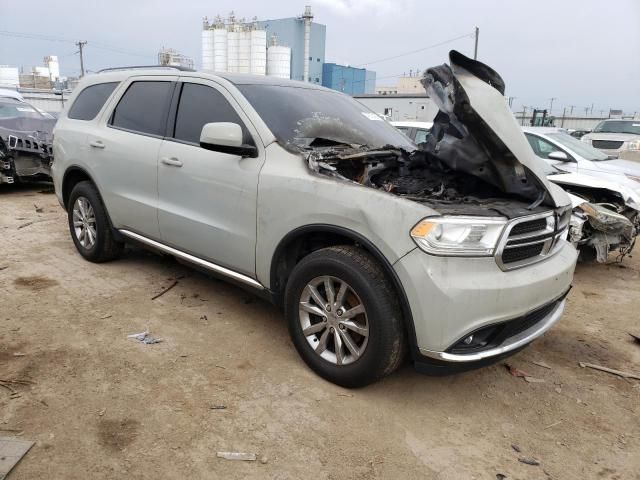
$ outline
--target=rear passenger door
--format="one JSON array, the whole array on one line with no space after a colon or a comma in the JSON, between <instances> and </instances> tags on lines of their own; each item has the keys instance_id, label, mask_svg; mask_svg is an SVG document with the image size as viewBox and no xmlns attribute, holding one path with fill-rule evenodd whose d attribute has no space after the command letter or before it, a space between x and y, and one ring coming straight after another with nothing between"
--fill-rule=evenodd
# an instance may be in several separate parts
<instances>
[{"instance_id":1,"label":"rear passenger door","mask_svg":"<svg viewBox=\"0 0 640 480\"><path fill-rule=\"evenodd\" d=\"M232 96L226 89L211 81L185 77L177 89L166 138L160 148L158 170L159 202L158 218L163 242L180 250L249 276L255 277L256 211L258 175L264 161L264 149L257 132ZM259 151L258 158L243 158L237 155L211 151L199 147L200 134L204 124L212 122L232 122L240 125L243 132L243 143L255 145Z\"/></svg>"},{"instance_id":2,"label":"rear passenger door","mask_svg":"<svg viewBox=\"0 0 640 480\"><path fill-rule=\"evenodd\" d=\"M131 78L122 85L117 96L101 121L101 128L97 129L89 134L87 140L92 159L92 169L100 184L100 190L108 209L112 222L116 228L131 230L153 239L160 239L157 212L158 199L157 176L157 166L158 154L166 128L169 108L177 77L163 76L141 76Z\"/></svg>"}]
</instances>

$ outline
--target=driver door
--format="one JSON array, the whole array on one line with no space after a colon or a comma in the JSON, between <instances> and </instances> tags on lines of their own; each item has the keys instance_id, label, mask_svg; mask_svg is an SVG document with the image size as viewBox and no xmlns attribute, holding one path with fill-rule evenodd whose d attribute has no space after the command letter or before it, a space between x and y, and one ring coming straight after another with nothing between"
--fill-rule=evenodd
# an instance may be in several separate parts
<instances>
[{"instance_id":1,"label":"driver door","mask_svg":"<svg viewBox=\"0 0 640 480\"><path fill-rule=\"evenodd\" d=\"M164 243L182 251L255 278L256 213L258 176L265 159L264 149L255 130L251 127L247 117L227 90L211 81L189 77L181 79L178 88L178 99L171 111L167 136L159 147L158 182L159 201L158 216L160 233ZM243 142L257 146L259 153L258 158L243 158L238 155L216 152L201 148L199 144L200 135L203 125L212 122L231 122L239 124L243 131Z\"/></svg>"}]
</instances>

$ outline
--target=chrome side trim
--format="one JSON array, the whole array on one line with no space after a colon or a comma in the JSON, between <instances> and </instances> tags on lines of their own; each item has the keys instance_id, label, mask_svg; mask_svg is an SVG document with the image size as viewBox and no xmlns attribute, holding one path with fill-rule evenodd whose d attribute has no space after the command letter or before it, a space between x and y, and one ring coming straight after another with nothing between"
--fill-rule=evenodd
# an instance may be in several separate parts
<instances>
[{"instance_id":1,"label":"chrome side trim","mask_svg":"<svg viewBox=\"0 0 640 480\"><path fill-rule=\"evenodd\" d=\"M535 330L530 329L508 339L508 343L503 344L497 347L481 352L466 354L455 354L444 352L420 349L420 353L425 356L439 360L450 362L473 362L500 355L516 349L529 343L539 337L547 331L559 320L563 313L565 306L566 300L562 300L558 305L545 319L534 326Z\"/></svg>"},{"instance_id":2,"label":"chrome side trim","mask_svg":"<svg viewBox=\"0 0 640 480\"><path fill-rule=\"evenodd\" d=\"M118 231L124 235L154 248L203 267L211 271L228 277L240 282L261 290L266 289L263 285L257 281L247 276L221 266L186 253L125 229L122 229Z\"/></svg>"}]
</instances>

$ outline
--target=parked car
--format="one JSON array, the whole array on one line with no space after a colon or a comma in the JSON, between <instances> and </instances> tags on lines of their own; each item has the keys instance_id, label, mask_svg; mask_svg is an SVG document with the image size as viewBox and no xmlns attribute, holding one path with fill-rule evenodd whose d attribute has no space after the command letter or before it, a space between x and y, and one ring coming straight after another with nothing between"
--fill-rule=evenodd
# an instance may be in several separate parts
<instances>
[{"instance_id":1,"label":"parked car","mask_svg":"<svg viewBox=\"0 0 640 480\"><path fill-rule=\"evenodd\" d=\"M630 160L640 161L640 120L607 119L601 122L595 127L591 133L584 135L580 140L600 150L608 155Z\"/></svg>"},{"instance_id":2,"label":"parked car","mask_svg":"<svg viewBox=\"0 0 640 480\"><path fill-rule=\"evenodd\" d=\"M603 263L607 261L609 252L616 252L623 256L631 253L640 229L640 182L640 164L612 158L563 132L559 129L551 128L524 128L525 135L535 154L548 163L548 179L581 199L573 201L574 213L571 224L570 239L580 250L584 259L594 258ZM582 204L588 202L587 206Z\"/></svg>"},{"instance_id":3,"label":"parked car","mask_svg":"<svg viewBox=\"0 0 640 480\"><path fill-rule=\"evenodd\" d=\"M462 120L444 106L453 124L485 122L501 127L492 134L454 138L438 124L442 154L428 161L428 155L382 119L345 94L310 84L268 77L152 69L110 71L84 77L74 91L70 108L61 115L55 128L53 178L59 202L67 210L70 234L78 251L87 261L102 262L118 258L125 242L136 242L176 257L250 289L284 308L293 343L305 362L322 377L348 387L365 385L395 371L408 350L418 371L438 374L478 367L518 351L553 326L562 314L576 263L576 251L567 241L571 203L565 191L550 183L503 99L503 80L488 67L452 51L452 68L465 67L462 74L446 65L434 68L430 83L459 102L470 102L474 114ZM477 146L466 150L475 163L472 168L460 160L458 169L445 165L458 142ZM500 162L486 152L504 152Z\"/></svg>"},{"instance_id":4,"label":"parked car","mask_svg":"<svg viewBox=\"0 0 640 480\"><path fill-rule=\"evenodd\" d=\"M407 136L416 144L424 143L430 131L433 126L433 122L407 121L392 121L391 124L392 125Z\"/></svg>"},{"instance_id":5,"label":"parked car","mask_svg":"<svg viewBox=\"0 0 640 480\"><path fill-rule=\"evenodd\" d=\"M11 96L0 96L0 184L21 181L50 180L50 168L52 160L52 130L56 121L51 115L45 115L29 104L12 94Z\"/></svg>"}]
</instances>

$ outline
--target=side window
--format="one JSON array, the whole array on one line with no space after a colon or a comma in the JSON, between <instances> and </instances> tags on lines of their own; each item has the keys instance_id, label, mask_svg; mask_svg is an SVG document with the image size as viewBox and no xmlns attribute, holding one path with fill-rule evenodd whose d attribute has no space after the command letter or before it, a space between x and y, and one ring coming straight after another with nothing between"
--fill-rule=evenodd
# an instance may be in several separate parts
<instances>
[{"instance_id":1,"label":"side window","mask_svg":"<svg viewBox=\"0 0 640 480\"><path fill-rule=\"evenodd\" d=\"M174 83L167 81L136 81L131 84L120 100L112 115L110 125L119 128L147 134L163 136L165 132L166 120L171 93Z\"/></svg>"},{"instance_id":2,"label":"side window","mask_svg":"<svg viewBox=\"0 0 640 480\"><path fill-rule=\"evenodd\" d=\"M76 98L68 113L68 118L88 121L94 119L119 82L109 82L89 86L82 90Z\"/></svg>"},{"instance_id":3,"label":"side window","mask_svg":"<svg viewBox=\"0 0 640 480\"><path fill-rule=\"evenodd\" d=\"M207 123L220 122L230 122L240 124L243 134L243 143L254 145L251 136L237 113L222 94L214 88L204 85L184 82L176 115L175 128L173 137L178 140L199 144L202 127Z\"/></svg>"},{"instance_id":4,"label":"side window","mask_svg":"<svg viewBox=\"0 0 640 480\"><path fill-rule=\"evenodd\" d=\"M429 130L421 129L417 129L416 132L414 143L418 144L426 142L427 137L429 133Z\"/></svg>"},{"instance_id":5,"label":"side window","mask_svg":"<svg viewBox=\"0 0 640 480\"><path fill-rule=\"evenodd\" d=\"M542 158L547 159L549 154L553 152L559 151L559 148L547 141L539 137L530 134L526 134L527 139L533 150L536 155Z\"/></svg>"}]
</instances>

